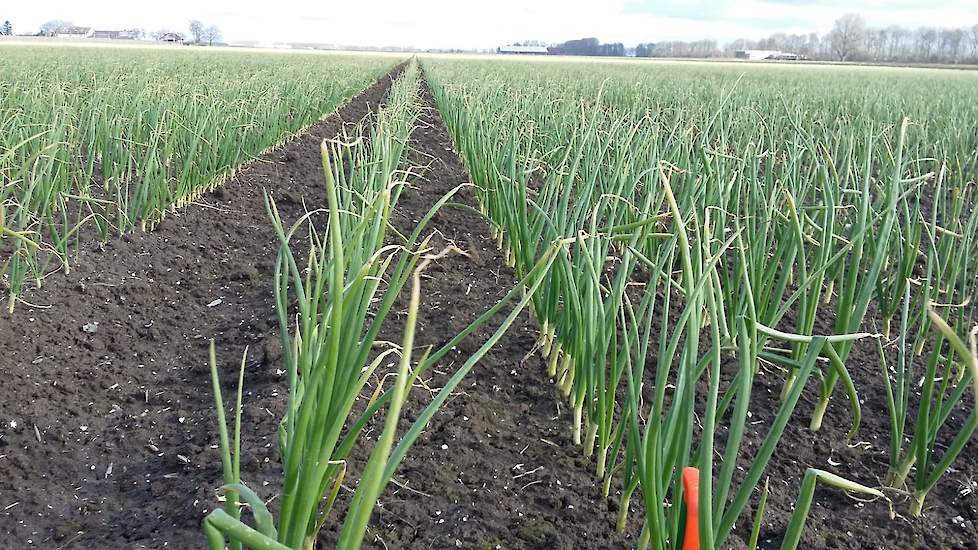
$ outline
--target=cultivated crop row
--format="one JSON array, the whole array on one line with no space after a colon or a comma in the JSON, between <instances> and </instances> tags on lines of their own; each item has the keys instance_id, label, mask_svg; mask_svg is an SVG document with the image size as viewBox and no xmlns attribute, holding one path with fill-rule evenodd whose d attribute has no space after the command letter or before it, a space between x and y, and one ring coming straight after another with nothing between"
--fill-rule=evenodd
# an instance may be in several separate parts
<instances>
[{"instance_id":1,"label":"cultivated crop row","mask_svg":"<svg viewBox=\"0 0 978 550\"><path fill-rule=\"evenodd\" d=\"M167 211L192 201L264 151L316 121L391 67L393 61L379 57L206 53L132 49L91 50L71 48L4 47L0 64L0 265L0 275L11 296L8 308L12 309L26 279L38 283L54 269L70 270L70 254L84 227L94 227L102 238L159 221Z\"/></svg>"},{"instance_id":2,"label":"cultivated crop row","mask_svg":"<svg viewBox=\"0 0 978 550\"><path fill-rule=\"evenodd\" d=\"M213 349L211 361L214 390L216 394L227 501L224 509L211 512L204 524L211 549L242 548L281 550L313 547L336 502L343 482L350 483L346 461L355 445L372 445L367 462L356 475L355 491L343 516L337 548L359 548L377 501L396 468L442 404L524 310L556 256L554 247L495 305L436 349L425 349L419 358L414 356L414 334L422 290L421 275L430 263L458 249L434 249L425 227L465 184L459 185L430 207L408 236L391 231L390 216L412 175L406 159L409 136L419 116L419 70L413 62L391 89L387 103L369 127L362 124L339 140L322 143L327 205L311 211L291 227L284 227L271 196L267 200L269 213L281 243L274 276L275 295L289 388L287 410L277 432L283 477L277 522L254 492L239 477L242 364L233 434L229 436ZM416 383L463 340L488 321L505 312L505 318L489 339L463 362L404 433L398 433L401 411ZM381 328L396 321L392 310L401 291L409 295L400 344L378 340ZM379 436L364 437L369 422L382 416ZM239 500L247 502L254 521L240 521ZM309 238L308 252L295 244L300 235Z\"/></svg>"},{"instance_id":3,"label":"cultivated crop row","mask_svg":"<svg viewBox=\"0 0 978 550\"><path fill-rule=\"evenodd\" d=\"M919 516L928 493L953 463L978 426L974 400L978 388L975 327L978 280L978 155L972 119L978 91L973 75L762 69L741 75L723 66L657 65L641 70L626 65L434 61L426 63L440 109L479 190L483 210L498 232L498 241L518 275L526 273L555 241L567 243L533 299L532 311L542 326L541 351L548 358L549 372L574 409L572 437L594 461L606 495L614 482L621 485L620 529L636 492L646 513L640 547L675 548L694 536L702 548L722 547L746 512L788 423L802 421L794 413L806 386L819 392L809 428L819 431L830 399L845 399L851 411L850 439L857 434L863 410L847 361L857 345L878 352L890 416L889 472L880 473L887 487L868 487L810 465L784 540L785 548L797 547L817 481L878 497L909 494L908 510ZM755 379L762 367L784 371L781 400L758 448L744 448ZM751 533L741 535L751 548L756 544L765 498L760 495ZM939 85L939 98L927 91Z\"/></svg>"},{"instance_id":4,"label":"cultivated crop row","mask_svg":"<svg viewBox=\"0 0 978 550\"><path fill-rule=\"evenodd\" d=\"M241 476L242 404L247 354L242 358L235 403L225 404L213 343L210 360L220 439L224 505L207 515L203 529L211 548L312 549L326 523L338 523L338 548L359 548L384 486L438 410L526 308L537 318L546 373L573 411L568 436L592 462L605 497L619 498L617 526L624 531L630 510L642 510L639 548L722 548L739 542L757 548L768 495L767 477L788 434L799 425L811 439L840 420L854 445L864 417L866 371L878 377L887 425L885 461L874 482L826 469L830 456L806 465L782 547L798 547L818 484L890 502L895 512L921 516L930 493L957 462L978 428L978 137L974 124L978 80L971 73L806 67L480 61L428 59L424 67L440 111L471 174L482 211L519 283L462 331L439 338L440 347L415 350L414 337L427 265L459 250L430 234L429 224L441 208L456 208L461 184L428 208L409 231L395 231L390 218L407 186L421 184L406 158L422 106L420 66L412 60L392 87L382 109L321 147L326 204L304 204L307 213L293 223L282 220L271 188L264 201L279 246L270 274L288 396L277 434L281 492L270 507ZM167 213L198 199L259 154L309 125L391 67L383 58L150 51L126 52L33 48L4 51L0 84L0 274L12 308L25 283L68 268L84 229L94 229L102 239L161 221ZM425 409L399 430L410 391L434 368L452 369ZM497 330L458 366L445 360L465 338L502 318ZM762 402L757 390L776 376L780 395ZM363 468L347 465L356 448L369 450Z\"/></svg>"}]
</instances>

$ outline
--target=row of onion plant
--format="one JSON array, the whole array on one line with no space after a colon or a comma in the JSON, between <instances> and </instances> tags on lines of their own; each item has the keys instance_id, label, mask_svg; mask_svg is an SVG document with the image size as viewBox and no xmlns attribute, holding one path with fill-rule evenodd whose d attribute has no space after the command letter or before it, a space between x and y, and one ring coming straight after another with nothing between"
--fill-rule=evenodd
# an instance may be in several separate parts
<instances>
[{"instance_id":1,"label":"row of onion plant","mask_svg":"<svg viewBox=\"0 0 978 550\"><path fill-rule=\"evenodd\" d=\"M69 271L71 254L83 235L105 239L135 227L148 227L162 218L168 210L184 205L233 174L236 169L326 115L393 65L394 59L380 57L306 56L162 50L138 48L85 49L3 45L0 81L0 219L0 268L12 308L26 281L38 285L53 270Z\"/></svg>"},{"instance_id":2,"label":"row of onion plant","mask_svg":"<svg viewBox=\"0 0 978 550\"><path fill-rule=\"evenodd\" d=\"M843 387L852 413L850 436L856 433L861 415L859 394L845 362L859 340L881 340L878 327L867 325L874 303L886 319L892 318L892 297L906 288L899 276L930 264L917 255L913 238L939 229L920 216L920 197L936 185L935 162L924 155L918 129L905 120L871 119L868 108L847 113L848 105L822 105L837 116L831 132L812 123L812 114L765 87L759 97L734 75L716 92L688 102L688 91L674 85L641 97L630 87L636 77L612 87L618 66L433 61L427 64L438 104L477 186L484 214L495 224L499 244L518 273L530 268L553 238L569 241L533 302L549 373L569 401L573 412L571 437L589 456L597 451L597 471L607 495L616 476L622 484L619 526L623 528L630 498L638 489L646 511L642 545L676 548L686 532L681 528L684 468L698 467L698 535L705 548L723 544L748 504L810 378L818 379L819 399L809 427L818 430L836 386ZM762 447L749 456L741 447L753 383L762 363L786 371L782 400ZM939 232L958 236L959 256L943 255L943 265L956 266L950 283L927 285L947 297L973 293L975 272L958 258L977 258L974 239L960 237L966 218L946 219ZM798 510L809 510L816 481L877 496L880 491L813 468L804 480ZM949 200L959 213L970 214L975 194L959 170ZM804 514L791 520L785 546L799 543ZM733 487L734 472L747 460L747 477ZM714 444L714 432L727 432L722 450ZM971 141L953 148L958 158ZM851 124L855 116L865 119L865 127Z\"/></svg>"},{"instance_id":3,"label":"row of onion plant","mask_svg":"<svg viewBox=\"0 0 978 550\"><path fill-rule=\"evenodd\" d=\"M213 370L228 504L208 515L204 528L211 548L240 547L259 549L313 549L320 529L330 518L342 483L354 475L347 469L347 458L356 445L369 445L363 433L371 421L383 422L343 516L336 548L355 549L363 542L375 504L402 459L438 409L467 374L507 330L530 301L557 254L559 243L554 245L501 300L438 349L426 349L417 357L413 341L422 292L421 275L426 266L453 250L433 250L424 230L431 219L463 186L459 186L434 203L409 236L390 231L390 216L411 173L405 167L408 139L418 113L418 71L412 65L392 88L388 101L369 130L363 128L341 141L324 143L322 154L326 182L327 208L313 211L287 228L269 196L268 209L281 243L275 275L276 302L289 383L288 405L277 436L284 475L277 521L253 491L241 482L237 461L240 426L236 419L233 439L227 432L215 366ZM505 321L455 372L405 432L398 433L400 413L416 381L484 323L505 313ZM400 293L410 294L400 344L378 340L381 327L396 321L390 314ZM298 235L308 235L309 251L304 265L296 251ZM239 498L248 504L253 518L250 523L240 519ZM317 226L324 215L326 227ZM354 404L365 399L362 410ZM235 407L240 416L240 396Z\"/></svg>"}]
</instances>

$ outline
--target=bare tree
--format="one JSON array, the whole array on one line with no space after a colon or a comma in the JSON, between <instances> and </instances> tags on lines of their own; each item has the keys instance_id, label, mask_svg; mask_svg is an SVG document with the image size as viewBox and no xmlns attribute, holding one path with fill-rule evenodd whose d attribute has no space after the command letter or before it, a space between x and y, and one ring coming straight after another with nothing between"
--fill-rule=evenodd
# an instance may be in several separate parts
<instances>
[{"instance_id":1,"label":"bare tree","mask_svg":"<svg viewBox=\"0 0 978 550\"><path fill-rule=\"evenodd\" d=\"M807 37L804 51L804 55L810 58L814 58L818 56L822 41L817 33L810 33Z\"/></svg>"},{"instance_id":2,"label":"bare tree","mask_svg":"<svg viewBox=\"0 0 978 550\"><path fill-rule=\"evenodd\" d=\"M876 28L867 30L867 36L866 43L870 56L873 61L879 61L884 58L888 41L888 31L884 28Z\"/></svg>"},{"instance_id":3,"label":"bare tree","mask_svg":"<svg viewBox=\"0 0 978 550\"><path fill-rule=\"evenodd\" d=\"M947 62L958 63L962 56L962 46L964 42L965 34L965 30L955 28L953 29L945 29L941 31L941 60Z\"/></svg>"},{"instance_id":4,"label":"bare tree","mask_svg":"<svg viewBox=\"0 0 978 550\"><path fill-rule=\"evenodd\" d=\"M70 21L60 20L50 20L41 25L40 30L41 35L52 36L62 30L74 26Z\"/></svg>"},{"instance_id":5,"label":"bare tree","mask_svg":"<svg viewBox=\"0 0 978 550\"><path fill-rule=\"evenodd\" d=\"M937 43L938 38L936 29L927 27L920 27L915 33L916 51L917 61L930 62L934 61L934 53Z\"/></svg>"},{"instance_id":6,"label":"bare tree","mask_svg":"<svg viewBox=\"0 0 978 550\"><path fill-rule=\"evenodd\" d=\"M198 20L191 20L189 23L189 29L191 34L193 38L194 43L199 43L203 41L205 28L203 23Z\"/></svg>"},{"instance_id":7,"label":"bare tree","mask_svg":"<svg viewBox=\"0 0 978 550\"><path fill-rule=\"evenodd\" d=\"M728 43L725 53L729 56L734 56L737 51L752 49L756 48L756 42L748 39L740 38Z\"/></svg>"},{"instance_id":8,"label":"bare tree","mask_svg":"<svg viewBox=\"0 0 978 550\"><path fill-rule=\"evenodd\" d=\"M833 51L840 61L846 61L858 55L862 48L865 39L866 29L865 21L861 15L854 13L847 13L835 21L834 27L829 36Z\"/></svg>"},{"instance_id":9,"label":"bare tree","mask_svg":"<svg viewBox=\"0 0 978 550\"><path fill-rule=\"evenodd\" d=\"M0 27L0 35L13 36L13 30L11 22L9 20L5 20L2 27Z\"/></svg>"},{"instance_id":10,"label":"bare tree","mask_svg":"<svg viewBox=\"0 0 978 550\"><path fill-rule=\"evenodd\" d=\"M808 36L803 34L792 34L788 36L788 41L786 45L787 51L808 57L810 55L807 50L808 44Z\"/></svg>"},{"instance_id":11,"label":"bare tree","mask_svg":"<svg viewBox=\"0 0 978 550\"><path fill-rule=\"evenodd\" d=\"M208 46L212 46L215 41L220 41L222 36L220 31L217 26L212 25L203 29L201 36L202 40L208 43Z\"/></svg>"},{"instance_id":12,"label":"bare tree","mask_svg":"<svg viewBox=\"0 0 978 550\"><path fill-rule=\"evenodd\" d=\"M969 38L971 45L971 52L974 60L978 61L978 24L973 25L969 32Z\"/></svg>"},{"instance_id":13,"label":"bare tree","mask_svg":"<svg viewBox=\"0 0 978 550\"><path fill-rule=\"evenodd\" d=\"M647 56L654 57L681 57L704 58L714 57L721 54L718 43L714 40L700 40L691 42L679 41L671 41L661 42L654 44L644 45L643 51Z\"/></svg>"},{"instance_id":14,"label":"bare tree","mask_svg":"<svg viewBox=\"0 0 978 550\"><path fill-rule=\"evenodd\" d=\"M894 60L898 58L908 56L907 47L907 41L910 34L908 30L902 27L894 25L887 28L888 39L888 44L886 56L886 60Z\"/></svg>"},{"instance_id":15,"label":"bare tree","mask_svg":"<svg viewBox=\"0 0 978 550\"><path fill-rule=\"evenodd\" d=\"M760 49L776 50L783 50L787 49L788 36L784 33L778 32L763 40L759 44Z\"/></svg>"},{"instance_id":16,"label":"bare tree","mask_svg":"<svg viewBox=\"0 0 978 550\"><path fill-rule=\"evenodd\" d=\"M922 27L912 30L896 25L868 28L860 15L850 13L839 18L830 34L822 37L815 33L806 35L796 34L776 33L759 40L738 39L725 44L722 49L714 49L700 42L683 42L675 41L658 43L655 48L642 49L652 56L702 56L719 55L734 56L738 51L751 49L772 50L795 53L810 59L869 60L877 62L961 63L965 62L978 63L978 24L967 27L938 29L933 27Z\"/></svg>"}]
</instances>

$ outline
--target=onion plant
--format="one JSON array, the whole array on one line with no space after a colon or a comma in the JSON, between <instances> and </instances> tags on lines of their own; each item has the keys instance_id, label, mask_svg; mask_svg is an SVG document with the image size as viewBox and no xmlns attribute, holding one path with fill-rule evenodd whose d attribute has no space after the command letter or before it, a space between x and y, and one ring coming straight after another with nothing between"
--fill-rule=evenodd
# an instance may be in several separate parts
<instances>
[{"instance_id":1,"label":"onion plant","mask_svg":"<svg viewBox=\"0 0 978 550\"><path fill-rule=\"evenodd\" d=\"M808 468L802 481L800 494L793 511L781 548L785 550L795 550L799 545L802 533L814 496L816 485L820 482L848 492L858 493L877 498L883 498L884 494L880 490L857 483L826 471L814 468Z\"/></svg>"},{"instance_id":2,"label":"onion plant","mask_svg":"<svg viewBox=\"0 0 978 550\"><path fill-rule=\"evenodd\" d=\"M867 139L867 146L861 158L863 165L861 172L862 184L858 197L857 216L852 225L849 241L854 243L848 260L837 272L837 282L838 302L835 326L836 333L846 333L858 331L861 327L887 257L888 244L896 221L898 201L904 180L904 152L908 120L903 118L897 137L890 177L884 185L884 199L881 206L882 214L878 224L878 230L871 235L866 228L875 221L872 215L872 191L870 186L873 170L873 139ZM849 375L844 367L831 369L821 380L820 395L811 419L811 430L819 430L830 398L838 381ZM852 342L846 342L829 350L835 365L844 364L852 347ZM858 399L850 389L851 402L858 411ZM851 389L851 381L846 379L847 384ZM858 415L854 424L858 425Z\"/></svg>"},{"instance_id":3,"label":"onion plant","mask_svg":"<svg viewBox=\"0 0 978 550\"><path fill-rule=\"evenodd\" d=\"M204 528L211 548L224 548L226 541L252 549L312 549L321 528L329 519L341 485L350 474L346 460L354 446L367 444L361 436L370 421L384 410L383 427L370 452L342 521L337 548L357 549L363 541L376 502L400 461L435 413L469 371L505 333L532 298L562 245L553 243L520 282L495 305L437 350L426 350L415 359L413 339L422 292L420 275L428 264L453 250L431 251L430 237L422 237L429 221L463 186L456 187L433 205L402 244L389 244L389 217L402 188L404 172L398 168L404 161L408 137L417 117L417 71L412 66L392 88L388 104L379 114L367 141L361 136L350 143L324 143L322 152L327 199L325 236L311 222L321 211L309 212L287 230L271 197L267 199L269 213L280 242L274 282L289 388L288 405L277 436L284 474L277 521L239 478L241 472L234 461L225 461L225 488L230 502L239 495L251 505L254 527L245 523L231 510L215 510L206 518ZM404 434L397 434L400 412L416 381L480 326L509 308L504 321L487 341L464 362ZM399 294L410 284L410 297L401 344L395 347L377 340ZM354 409L379 369L383 370L394 355L398 357L393 386L385 389L383 381L372 390L362 412ZM304 268L293 249L295 236L306 229L310 247ZM238 456L238 449L231 450L222 430L221 444L224 456ZM296 306L294 324L290 304L294 298Z\"/></svg>"},{"instance_id":4,"label":"onion plant","mask_svg":"<svg viewBox=\"0 0 978 550\"><path fill-rule=\"evenodd\" d=\"M838 89L815 88L802 73L767 71L737 75L725 68L691 66L652 72L599 64L432 60L425 62L438 106L477 187L482 212L492 221L498 245L518 274L528 269L555 238L569 243L542 284L531 311L540 323L540 351L557 389L573 411L568 437L593 457L606 496L617 479L621 487L618 526L623 529L632 495L641 494L646 514L641 544L670 549L681 540L680 474L689 466L700 469L698 508L699 540L704 547L721 546L746 508L810 378L818 379L821 393L810 427L817 430L836 387L842 383L852 414L854 435L862 415L858 389L845 362L858 339L880 339L872 319L892 320L905 288L918 284L934 295L963 297L976 288L966 261L934 251L926 282L920 280L922 256L915 251L934 233L959 235L963 258L976 258L974 239L960 237L975 217L964 207L974 195L965 175L975 138L943 125L945 119L918 95L913 104L880 110L876 93L844 98L858 80L835 76ZM761 449L748 458L741 447L754 380L764 363L785 371L783 399ZM922 192L934 182L927 131L947 137L941 157L955 159L952 206L959 213L928 224ZM892 124L893 111L909 114L917 124ZM748 472L739 486L732 483L738 469ZM727 432L722 447L714 442L717 431ZM936 284L943 273L951 274L951 284Z\"/></svg>"},{"instance_id":5,"label":"onion plant","mask_svg":"<svg viewBox=\"0 0 978 550\"><path fill-rule=\"evenodd\" d=\"M921 374L914 366L914 354L909 344L910 294L908 286L904 296L899 335L896 342L897 363L889 369L883 347L879 348L890 421L889 468L885 484L902 490L913 473L910 492L910 512L917 517L922 513L926 496L958 457L978 427L978 409L974 405L947 445L942 445L938 440L947 430L947 422L954 415L961 415L960 408L970 393L978 401L978 325L971 329L966 338L961 338L957 329L951 327L931 304L926 313L936 333ZM920 395L916 410L911 409L910 393L919 379ZM911 424L913 429L908 442L906 433Z\"/></svg>"},{"instance_id":6,"label":"onion plant","mask_svg":"<svg viewBox=\"0 0 978 550\"><path fill-rule=\"evenodd\" d=\"M384 57L176 51L139 48L89 48L0 45L3 70L0 79L0 204L4 205L2 225L8 230L0 235L0 264L6 265L6 287L12 309L27 280L38 286L45 275L56 269L70 270L70 252L76 248L84 228L91 228L94 236L105 239L136 227L150 227L173 209L185 205L234 174L237 169L324 116L391 67L395 60ZM27 232L31 242L13 236Z\"/></svg>"}]
</instances>

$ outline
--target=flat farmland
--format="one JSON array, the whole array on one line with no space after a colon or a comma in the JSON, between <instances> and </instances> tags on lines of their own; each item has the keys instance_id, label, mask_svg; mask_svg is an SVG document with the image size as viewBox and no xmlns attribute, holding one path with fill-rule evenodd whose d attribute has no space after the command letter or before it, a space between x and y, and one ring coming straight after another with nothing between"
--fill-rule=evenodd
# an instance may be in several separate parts
<instances>
[{"instance_id":1,"label":"flat farmland","mask_svg":"<svg viewBox=\"0 0 978 550\"><path fill-rule=\"evenodd\" d=\"M978 72L933 69L447 56L392 56L0 45L0 271L3 296L0 369L0 546L56 548L970 548L978 534L976 442L978 379Z\"/></svg>"}]
</instances>

